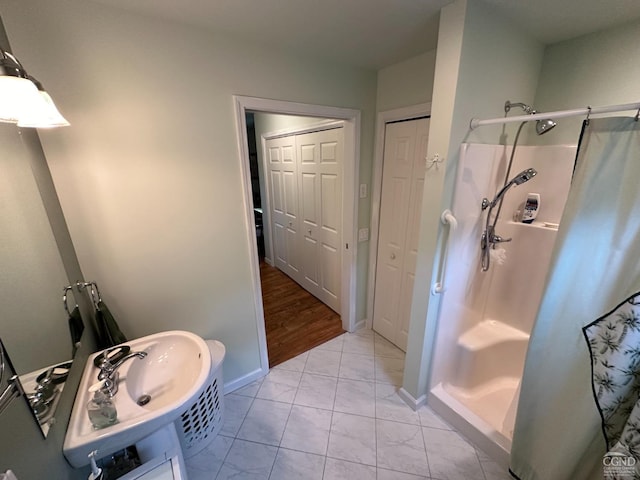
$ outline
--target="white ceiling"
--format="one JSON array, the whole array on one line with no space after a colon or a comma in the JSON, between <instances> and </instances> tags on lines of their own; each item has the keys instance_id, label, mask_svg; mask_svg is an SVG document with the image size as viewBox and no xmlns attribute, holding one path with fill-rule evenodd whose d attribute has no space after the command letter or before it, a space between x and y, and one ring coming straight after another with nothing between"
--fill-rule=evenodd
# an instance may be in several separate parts
<instances>
[{"instance_id":1,"label":"white ceiling","mask_svg":"<svg viewBox=\"0 0 640 480\"><path fill-rule=\"evenodd\" d=\"M289 52L296 52L367 68L378 69L436 48L439 9L453 0L180 0L93 0L100 3L143 14L182 22L237 36ZM512 20L546 45L640 18L640 0L483 0L495 8L501 16Z\"/></svg>"}]
</instances>

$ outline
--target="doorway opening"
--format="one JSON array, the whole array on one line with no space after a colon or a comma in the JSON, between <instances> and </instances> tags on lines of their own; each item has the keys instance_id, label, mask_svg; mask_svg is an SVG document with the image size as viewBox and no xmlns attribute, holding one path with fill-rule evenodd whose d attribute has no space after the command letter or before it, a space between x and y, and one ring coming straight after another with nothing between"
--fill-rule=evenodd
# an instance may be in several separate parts
<instances>
[{"instance_id":1,"label":"doorway opening","mask_svg":"<svg viewBox=\"0 0 640 480\"><path fill-rule=\"evenodd\" d=\"M242 164L247 229L252 233L249 240L262 373L274 366L342 333L355 329L355 301L357 240L357 201L360 113L355 110L235 96L237 128ZM268 132L260 123L265 116L294 119L298 122L271 123ZM300 208L293 208L291 201L298 185L306 182L307 187L299 201ZM299 166L291 168L291 152L301 156ZM338 149L331 138L338 131L343 145ZM311 161L313 150L327 161ZM339 162L331 162L331 156L339 152L342 156ZM288 188L289 204L284 208L284 192ZM267 331L275 323L275 336L267 335ZM340 203L322 201L323 192L326 199L339 199ZM312 261L314 249L320 253L320 259ZM322 178L325 183L314 183L314 178ZM327 264L335 275L327 275ZM289 215L276 218L286 209ZM316 208L316 218L308 214Z\"/></svg>"},{"instance_id":2,"label":"doorway opening","mask_svg":"<svg viewBox=\"0 0 640 480\"><path fill-rule=\"evenodd\" d=\"M343 126L341 121L258 112L246 112L246 118L257 249L259 262L269 364L273 367L344 333L340 316L342 229L339 221L342 209L341 183L344 152Z\"/></svg>"}]
</instances>

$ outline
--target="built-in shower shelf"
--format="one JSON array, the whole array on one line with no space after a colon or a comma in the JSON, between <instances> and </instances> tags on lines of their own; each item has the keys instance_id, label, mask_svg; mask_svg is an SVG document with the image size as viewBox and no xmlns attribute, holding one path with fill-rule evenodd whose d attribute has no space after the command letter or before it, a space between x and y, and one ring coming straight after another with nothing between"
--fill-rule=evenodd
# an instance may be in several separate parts
<instances>
[{"instance_id":1,"label":"built-in shower shelf","mask_svg":"<svg viewBox=\"0 0 640 480\"><path fill-rule=\"evenodd\" d=\"M530 224L526 223L511 221L506 222L511 225L517 225L524 228L537 228L546 230L557 231L559 227L558 223L538 221L535 221Z\"/></svg>"},{"instance_id":2,"label":"built-in shower shelf","mask_svg":"<svg viewBox=\"0 0 640 480\"><path fill-rule=\"evenodd\" d=\"M472 328L466 331L459 337L458 342L459 345L469 351L476 351L507 342L528 342L529 338L528 334L504 323L494 320L483 320Z\"/></svg>"}]
</instances>

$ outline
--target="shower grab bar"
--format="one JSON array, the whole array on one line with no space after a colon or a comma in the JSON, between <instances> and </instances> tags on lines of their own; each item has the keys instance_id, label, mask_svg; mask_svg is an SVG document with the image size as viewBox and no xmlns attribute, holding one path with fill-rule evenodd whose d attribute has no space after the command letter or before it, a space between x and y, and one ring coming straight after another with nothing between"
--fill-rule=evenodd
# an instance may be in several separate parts
<instances>
[{"instance_id":1,"label":"shower grab bar","mask_svg":"<svg viewBox=\"0 0 640 480\"><path fill-rule=\"evenodd\" d=\"M433 285L431 291L432 295L442 294L445 290L445 278L447 265L446 265L450 241L452 232L457 229L458 223L454 215L449 209L445 209L442 213L440 217L442 223L449 226L447 235L442 252L438 280Z\"/></svg>"}]
</instances>

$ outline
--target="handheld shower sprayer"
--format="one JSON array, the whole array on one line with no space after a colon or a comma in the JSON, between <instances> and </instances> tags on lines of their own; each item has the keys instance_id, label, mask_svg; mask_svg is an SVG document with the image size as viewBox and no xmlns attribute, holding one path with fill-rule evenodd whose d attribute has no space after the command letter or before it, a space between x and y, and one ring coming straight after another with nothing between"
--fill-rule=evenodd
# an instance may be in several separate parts
<instances>
[{"instance_id":1,"label":"handheld shower sprayer","mask_svg":"<svg viewBox=\"0 0 640 480\"><path fill-rule=\"evenodd\" d=\"M488 208L484 232L481 237L481 259L482 271L488 271L490 263L490 250L494 248L496 244L500 243L511 242L511 238L506 239L495 233L495 229L498 217L497 213L494 220L491 224L491 215L494 208L501 200L509 189L514 185L520 185L530 180L537 175L537 171L532 168L528 168L518 174L505 184L491 202L486 198L483 198L481 207L483 211Z\"/></svg>"},{"instance_id":2,"label":"handheld shower sprayer","mask_svg":"<svg viewBox=\"0 0 640 480\"><path fill-rule=\"evenodd\" d=\"M508 242L512 239L505 239L495 233L495 229L502 207L503 198L507 191L514 185L519 185L533 178L538 173L533 168L529 168L521 172L510 180L509 178L520 134L527 120L523 120L520 125L515 136L514 142L505 176L504 186L499 190L494 199L490 202L486 197L482 201L482 211L488 209L484 232L481 237L481 257L482 271L488 271L490 264L490 251L495 248L496 244L502 242ZM518 102L512 102L507 100L504 105L505 117L509 113L512 108L517 107L523 110L526 115L534 115L538 113L533 106ZM541 135L551 130L556 126L556 122L548 118L542 119L536 121L536 134ZM491 218L492 211L498 207L492 222Z\"/></svg>"},{"instance_id":3,"label":"handheld shower sprayer","mask_svg":"<svg viewBox=\"0 0 640 480\"><path fill-rule=\"evenodd\" d=\"M532 178L537 175L537 171L532 168L528 168L517 175L513 178L506 184L502 188L496 195L494 199L490 202L485 198L482 203L482 211L489 207L494 208L502 197L506 194L507 190L514 185L520 185L526 182Z\"/></svg>"}]
</instances>

